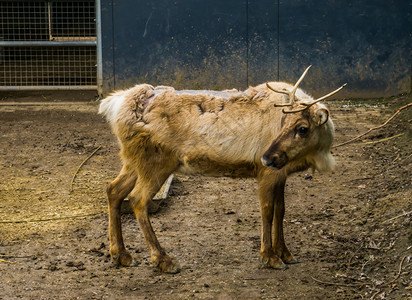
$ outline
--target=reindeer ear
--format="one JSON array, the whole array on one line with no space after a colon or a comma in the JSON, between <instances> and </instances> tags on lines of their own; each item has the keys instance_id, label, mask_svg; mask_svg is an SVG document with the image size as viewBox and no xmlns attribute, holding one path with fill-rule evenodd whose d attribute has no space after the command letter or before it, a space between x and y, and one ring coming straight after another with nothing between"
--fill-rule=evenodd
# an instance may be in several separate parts
<instances>
[{"instance_id":1,"label":"reindeer ear","mask_svg":"<svg viewBox=\"0 0 412 300\"><path fill-rule=\"evenodd\" d=\"M325 108L320 108L315 111L314 120L317 125L320 126L324 124L328 121L329 117L329 111Z\"/></svg>"}]
</instances>

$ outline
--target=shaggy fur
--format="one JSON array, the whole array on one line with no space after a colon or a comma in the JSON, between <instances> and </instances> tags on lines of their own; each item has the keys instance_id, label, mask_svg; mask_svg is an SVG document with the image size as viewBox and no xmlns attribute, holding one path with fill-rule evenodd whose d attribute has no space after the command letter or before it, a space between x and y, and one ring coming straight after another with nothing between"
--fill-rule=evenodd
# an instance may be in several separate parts
<instances>
[{"instance_id":1,"label":"shaggy fur","mask_svg":"<svg viewBox=\"0 0 412 300\"><path fill-rule=\"evenodd\" d=\"M287 103L288 97L270 90L264 84L242 91L177 91L170 87L141 84L127 90L117 92L101 101L99 113L105 116L119 141L123 168L120 174L108 187L111 249L112 257L122 265L131 265L133 261L123 244L119 211L121 202L128 195L150 250L153 264L165 272L177 272L180 268L161 248L151 227L147 212L147 205L169 175L174 172L214 176L257 177L259 182L259 192L262 214L262 231L261 260L265 265L275 268L286 268L285 263L295 263L294 259L284 243L282 222L284 211L284 185L289 174L310 168L323 172L333 169L334 161L330 151L334 133L334 127L325 106L318 103L299 113L285 114L273 104ZM296 94L297 104L314 100L299 88ZM280 89L291 89L290 84L272 81L271 86Z\"/></svg>"}]
</instances>

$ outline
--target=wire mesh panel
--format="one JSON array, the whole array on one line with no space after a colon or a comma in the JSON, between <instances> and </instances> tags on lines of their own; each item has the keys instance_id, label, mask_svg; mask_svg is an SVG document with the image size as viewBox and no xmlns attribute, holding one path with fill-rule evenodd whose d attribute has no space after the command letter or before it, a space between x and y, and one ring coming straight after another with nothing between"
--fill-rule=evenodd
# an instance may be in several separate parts
<instances>
[{"instance_id":1,"label":"wire mesh panel","mask_svg":"<svg viewBox=\"0 0 412 300\"><path fill-rule=\"evenodd\" d=\"M87 1L0 1L0 89L41 88L65 87L70 88L96 88L97 82L96 15L95 0Z\"/></svg>"},{"instance_id":2,"label":"wire mesh panel","mask_svg":"<svg viewBox=\"0 0 412 300\"><path fill-rule=\"evenodd\" d=\"M96 40L96 33L95 10L94 1L84 2L68 2L54 2L51 6L51 27L50 29L51 39L56 40Z\"/></svg>"},{"instance_id":3,"label":"wire mesh panel","mask_svg":"<svg viewBox=\"0 0 412 300\"><path fill-rule=\"evenodd\" d=\"M10 1L6 2L0 1L0 39L7 41L36 40L48 40L48 2L28 2Z\"/></svg>"},{"instance_id":4,"label":"wire mesh panel","mask_svg":"<svg viewBox=\"0 0 412 300\"><path fill-rule=\"evenodd\" d=\"M96 85L96 47L55 47L6 47L3 51L3 59L5 63L1 64L2 75L0 79L1 84L7 86L35 86L92 85Z\"/></svg>"}]
</instances>

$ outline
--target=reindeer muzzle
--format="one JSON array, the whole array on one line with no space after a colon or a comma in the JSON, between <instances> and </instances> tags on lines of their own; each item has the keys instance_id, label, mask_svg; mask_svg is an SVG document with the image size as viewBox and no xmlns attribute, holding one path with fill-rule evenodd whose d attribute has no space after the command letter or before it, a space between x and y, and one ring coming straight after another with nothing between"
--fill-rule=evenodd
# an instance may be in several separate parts
<instances>
[{"instance_id":1,"label":"reindeer muzzle","mask_svg":"<svg viewBox=\"0 0 412 300\"><path fill-rule=\"evenodd\" d=\"M273 154L269 152L269 150L263 154L263 155L261 159L262 164L267 167L271 168L275 170L279 170L285 166L288 162L288 158L286 154L283 152L275 153Z\"/></svg>"}]
</instances>

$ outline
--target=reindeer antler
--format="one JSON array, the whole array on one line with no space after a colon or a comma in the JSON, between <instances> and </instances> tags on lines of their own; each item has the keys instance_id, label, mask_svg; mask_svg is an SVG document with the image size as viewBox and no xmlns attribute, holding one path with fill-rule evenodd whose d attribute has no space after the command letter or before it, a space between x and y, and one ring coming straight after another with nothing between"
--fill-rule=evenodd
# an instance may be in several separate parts
<instances>
[{"instance_id":1,"label":"reindeer antler","mask_svg":"<svg viewBox=\"0 0 412 300\"><path fill-rule=\"evenodd\" d=\"M311 65L303 72L303 73L299 79L296 83L291 91L283 90L277 90L270 86L268 82L266 84L267 87L273 91L279 93L285 94L289 96L289 103L281 104L274 104L275 107L280 107L293 106L294 103L295 105L295 94L297 90L299 85L305 76L309 69L310 69ZM300 109L290 110L287 111L283 109L282 110L283 113L294 113L306 110L307 109L313 105L335 94L345 87L348 84L346 83L340 87L332 92L326 95L321 97L310 103L299 103L299 105L302 105L306 107Z\"/></svg>"},{"instance_id":2,"label":"reindeer antler","mask_svg":"<svg viewBox=\"0 0 412 300\"><path fill-rule=\"evenodd\" d=\"M311 67L313 65L309 65L311 66L308 66L299 79L295 84L291 91L281 90L274 89L274 88L270 86L268 82L266 84L268 88L275 92L285 94L289 96L289 103L283 104L275 104L275 107L277 107L292 106L295 102L295 94L297 90L300 83L301 83L308 71Z\"/></svg>"},{"instance_id":3,"label":"reindeer antler","mask_svg":"<svg viewBox=\"0 0 412 300\"><path fill-rule=\"evenodd\" d=\"M283 109L283 113L293 113L303 111L307 109L313 105L335 94L345 87L348 84L346 83L340 87L332 92L326 95L321 97L310 103L299 103L304 106L305 106L304 108L293 110L289 110L287 111Z\"/></svg>"}]
</instances>

